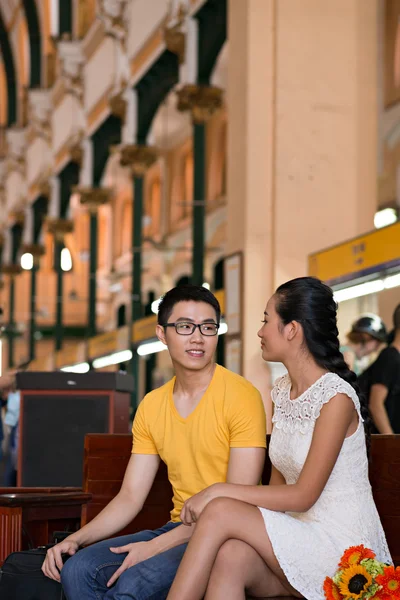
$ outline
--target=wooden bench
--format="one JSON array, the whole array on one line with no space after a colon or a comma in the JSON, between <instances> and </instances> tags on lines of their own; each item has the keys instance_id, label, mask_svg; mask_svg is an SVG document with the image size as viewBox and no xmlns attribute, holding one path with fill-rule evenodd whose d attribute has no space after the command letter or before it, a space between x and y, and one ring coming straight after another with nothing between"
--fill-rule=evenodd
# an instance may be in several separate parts
<instances>
[{"instance_id":1,"label":"wooden bench","mask_svg":"<svg viewBox=\"0 0 400 600\"><path fill-rule=\"evenodd\" d=\"M74 531L79 528L81 519L82 506L91 499L90 494L83 493L81 488L0 488L0 567L8 555L12 552L48 544L52 541L52 535L54 531Z\"/></svg>"},{"instance_id":2,"label":"wooden bench","mask_svg":"<svg viewBox=\"0 0 400 600\"><path fill-rule=\"evenodd\" d=\"M84 459L84 472L83 491L91 495L91 500L82 508L82 525L86 524L98 514L119 491L125 470L131 455L132 437L127 434L89 434L85 436ZM371 441L370 478L375 500L387 538L392 557L396 564L400 564L400 436L373 435ZM172 490L167 477L167 470L163 462L161 464L153 486L142 510L136 518L122 533L132 533L145 529L153 529L161 526L168 521L172 503ZM271 470L270 459L266 458L262 479L263 484L268 484Z\"/></svg>"}]
</instances>

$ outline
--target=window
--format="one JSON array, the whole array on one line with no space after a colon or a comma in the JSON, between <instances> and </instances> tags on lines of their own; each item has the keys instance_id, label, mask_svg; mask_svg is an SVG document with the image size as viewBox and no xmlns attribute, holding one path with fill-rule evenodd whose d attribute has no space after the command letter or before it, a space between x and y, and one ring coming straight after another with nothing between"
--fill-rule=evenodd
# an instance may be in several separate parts
<instances>
[{"instance_id":1,"label":"window","mask_svg":"<svg viewBox=\"0 0 400 600\"><path fill-rule=\"evenodd\" d=\"M158 176L151 180L150 184L146 190L145 207L144 206L143 235L146 237L156 237L160 235L161 219L161 182Z\"/></svg>"},{"instance_id":2,"label":"window","mask_svg":"<svg viewBox=\"0 0 400 600\"><path fill-rule=\"evenodd\" d=\"M131 250L132 242L132 204L131 200L126 200L123 207L122 214L122 221L121 225L122 229L121 236L121 250L120 254L125 254Z\"/></svg>"}]
</instances>

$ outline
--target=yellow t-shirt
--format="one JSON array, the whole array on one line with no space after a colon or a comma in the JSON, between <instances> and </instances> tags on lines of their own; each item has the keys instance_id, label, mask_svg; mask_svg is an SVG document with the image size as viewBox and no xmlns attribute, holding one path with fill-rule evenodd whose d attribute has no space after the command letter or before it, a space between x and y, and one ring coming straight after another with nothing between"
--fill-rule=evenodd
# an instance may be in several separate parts
<instances>
[{"instance_id":1,"label":"yellow t-shirt","mask_svg":"<svg viewBox=\"0 0 400 600\"><path fill-rule=\"evenodd\" d=\"M138 454L158 454L167 465L169 479L173 489L173 509L171 513L171 521L178 521L183 504L187 499L214 483L226 481L230 448L247 447L266 447L266 418L264 408L260 394L253 385L242 377L217 365L212 379L205 393L193 412L185 419L180 416L173 401L174 378L163 386L147 394L138 408L133 425L133 445L132 452Z\"/></svg>"}]
</instances>

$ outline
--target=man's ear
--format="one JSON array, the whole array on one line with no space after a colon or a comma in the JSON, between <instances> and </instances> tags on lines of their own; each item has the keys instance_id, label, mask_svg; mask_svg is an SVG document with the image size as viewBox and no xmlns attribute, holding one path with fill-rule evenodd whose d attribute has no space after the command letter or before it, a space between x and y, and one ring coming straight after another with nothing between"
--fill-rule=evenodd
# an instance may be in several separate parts
<instances>
[{"instance_id":1,"label":"man's ear","mask_svg":"<svg viewBox=\"0 0 400 600\"><path fill-rule=\"evenodd\" d=\"M167 343L165 335L165 328L158 324L156 326L156 334L158 339L165 345L167 345Z\"/></svg>"},{"instance_id":2,"label":"man's ear","mask_svg":"<svg viewBox=\"0 0 400 600\"><path fill-rule=\"evenodd\" d=\"M287 337L288 341L291 341L297 336L301 333L301 325L296 321L291 321L291 322L287 324L286 329L287 327Z\"/></svg>"}]
</instances>

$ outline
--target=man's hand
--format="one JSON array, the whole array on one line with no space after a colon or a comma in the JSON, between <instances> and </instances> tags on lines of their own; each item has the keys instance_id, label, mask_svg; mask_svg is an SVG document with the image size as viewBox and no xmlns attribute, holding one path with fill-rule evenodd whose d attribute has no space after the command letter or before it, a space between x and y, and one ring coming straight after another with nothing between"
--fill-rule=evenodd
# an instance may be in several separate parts
<instances>
[{"instance_id":1,"label":"man's hand","mask_svg":"<svg viewBox=\"0 0 400 600\"><path fill-rule=\"evenodd\" d=\"M107 583L107 587L111 587L120 576L125 571L131 567L150 558L156 554L155 548L151 545L151 541L144 542L131 543L121 547L110 547L111 552L118 554L128 553L123 562Z\"/></svg>"},{"instance_id":2,"label":"man's hand","mask_svg":"<svg viewBox=\"0 0 400 600\"><path fill-rule=\"evenodd\" d=\"M73 540L66 539L48 550L42 566L42 570L45 575L46 576L56 581L60 582L60 572L63 567L63 561L61 555L64 554L74 555L79 548L78 543Z\"/></svg>"},{"instance_id":3,"label":"man's hand","mask_svg":"<svg viewBox=\"0 0 400 600\"><path fill-rule=\"evenodd\" d=\"M193 496L185 502L181 511L180 516L182 523L189 526L197 522L208 503L215 498L223 495L222 491L225 484L214 484Z\"/></svg>"}]
</instances>

